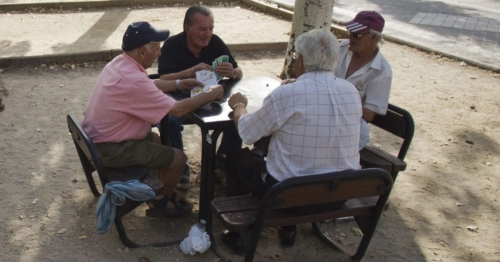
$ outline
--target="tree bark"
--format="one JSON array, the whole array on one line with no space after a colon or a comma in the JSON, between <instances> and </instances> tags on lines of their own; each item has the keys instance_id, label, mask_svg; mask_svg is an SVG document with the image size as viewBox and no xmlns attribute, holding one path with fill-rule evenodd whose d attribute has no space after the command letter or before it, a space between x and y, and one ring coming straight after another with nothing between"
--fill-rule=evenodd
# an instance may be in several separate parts
<instances>
[{"instance_id":1,"label":"tree bark","mask_svg":"<svg viewBox=\"0 0 500 262\"><path fill-rule=\"evenodd\" d=\"M295 2L294 13L292 23L292 28L289 41L287 48L284 66L279 78L284 79L295 78L294 69L294 65L295 61L292 57L293 52L295 52L295 47L294 42L299 35L312 29L323 28L330 31L331 25L333 8L335 0L296 0Z\"/></svg>"}]
</instances>

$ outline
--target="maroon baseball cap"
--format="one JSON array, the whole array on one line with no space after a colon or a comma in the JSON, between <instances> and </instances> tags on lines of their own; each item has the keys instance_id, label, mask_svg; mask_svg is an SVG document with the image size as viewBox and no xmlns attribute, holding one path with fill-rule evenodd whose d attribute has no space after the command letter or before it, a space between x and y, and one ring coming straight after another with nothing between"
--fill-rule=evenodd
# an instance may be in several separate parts
<instances>
[{"instance_id":1,"label":"maroon baseball cap","mask_svg":"<svg viewBox=\"0 0 500 262\"><path fill-rule=\"evenodd\" d=\"M372 29L376 31L382 33L385 21L383 17L378 13L374 11L362 11L357 14L355 18L351 21L343 23L346 26L347 30L354 33L363 30L367 28Z\"/></svg>"}]
</instances>

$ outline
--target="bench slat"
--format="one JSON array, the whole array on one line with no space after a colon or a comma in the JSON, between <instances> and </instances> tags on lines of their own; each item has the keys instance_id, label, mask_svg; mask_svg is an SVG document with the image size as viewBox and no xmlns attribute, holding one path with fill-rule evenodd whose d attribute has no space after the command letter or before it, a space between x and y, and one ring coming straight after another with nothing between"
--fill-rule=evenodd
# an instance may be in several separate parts
<instances>
[{"instance_id":1,"label":"bench slat","mask_svg":"<svg viewBox=\"0 0 500 262\"><path fill-rule=\"evenodd\" d=\"M360 163L363 168L370 168L374 167L383 169L389 172L390 174L392 171L392 165L391 163L367 150L365 146L360 152Z\"/></svg>"},{"instance_id":2,"label":"bench slat","mask_svg":"<svg viewBox=\"0 0 500 262\"><path fill-rule=\"evenodd\" d=\"M367 145L364 149L365 150L375 155L376 155L390 163L391 163L392 167L392 171L389 173L403 171L406 169L407 163L402 160L393 155L392 155L385 151L379 148L375 147L371 145Z\"/></svg>"},{"instance_id":3,"label":"bench slat","mask_svg":"<svg viewBox=\"0 0 500 262\"><path fill-rule=\"evenodd\" d=\"M363 216L370 215L378 200L378 196L370 197L349 200L345 203L343 208L338 210L316 214L296 214L278 210L269 211L264 222L264 227L272 227L305 223L316 221L321 221L340 217L355 216ZM212 209L214 213L228 230L237 232L249 230L255 222L257 214L257 209L237 212L228 212L222 208L223 206L231 208L234 203L234 199L239 197L232 197L230 198L220 198L219 201L214 200L212 206L217 205L217 209L221 212L216 212ZM260 200L252 196L245 196L244 198L250 202L253 197L255 203ZM389 206L389 202L387 202L384 209L387 210ZM226 206L223 202L232 203Z\"/></svg>"},{"instance_id":4,"label":"bench slat","mask_svg":"<svg viewBox=\"0 0 500 262\"><path fill-rule=\"evenodd\" d=\"M212 213L217 215L222 214L236 212L241 212L251 210L257 210L261 202L262 201L251 195L247 195L245 196L240 196L225 198L218 198L213 200L211 205L211 209Z\"/></svg>"}]
</instances>

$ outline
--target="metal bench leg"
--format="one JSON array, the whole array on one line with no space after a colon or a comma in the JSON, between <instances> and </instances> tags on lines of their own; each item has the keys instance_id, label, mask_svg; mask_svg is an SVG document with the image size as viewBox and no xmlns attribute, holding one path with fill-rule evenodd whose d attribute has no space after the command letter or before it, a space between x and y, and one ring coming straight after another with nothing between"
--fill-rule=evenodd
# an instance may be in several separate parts
<instances>
[{"instance_id":1,"label":"metal bench leg","mask_svg":"<svg viewBox=\"0 0 500 262\"><path fill-rule=\"evenodd\" d=\"M320 225L320 223L316 221L317 222L312 222L311 224L317 236L322 240L328 245L339 252L346 253L345 250L335 243L332 239L327 236L321 228Z\"/></svg>"}]
</instances>

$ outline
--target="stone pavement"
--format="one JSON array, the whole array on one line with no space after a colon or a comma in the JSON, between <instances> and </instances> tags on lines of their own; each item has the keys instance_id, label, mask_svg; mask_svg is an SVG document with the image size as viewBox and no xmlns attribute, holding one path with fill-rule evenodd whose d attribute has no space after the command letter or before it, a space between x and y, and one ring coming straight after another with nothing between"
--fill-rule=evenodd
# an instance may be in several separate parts
<instances>
[{"instance_id":1,"label":"stone pavement","mask_svg":"<svg viewBox=\"0 0 500 262\"><path fill-rule=\"evenodd\" d=\"M60 0L56 2L49 0L0 0L0 23L2 27L0 34L0 67L15 64L21 61L52 59L59 56L59 60L77 59L83 56L90 60L102 59L120 52L121 34L129 23L138 19L151 21L155 25L171 29L172 33L180 32L185 6L175 8L177 0L137 0L133 1L113 0ZM445 0L441 1L415 0L336 0L333 12L333 19L337 22L351 20L360 10L374 10L382 13L386 20L384 37L388 40L417 47L424 50L436 52L482 68L500 71L500 37L500 2L493 0ZM284 48L288 40L287 32L281 32L279 26L271 27L264 23L259 23L259 17L244 9L235 9L239 13L228 16L227 12L215 10L216 18L217 32L232 48L243 50L264 48L269 49ZM255 30L242 42L233 42L242 37L233 34L241 34L237 23L255 23ZM294 0L270 0L280 7L293 10ZM86 6L96 7L113 6L128 6L126 9L111 8L104 11L97 9L87 11ZM141 4L156 5L155 9L162 9L166 11L152 12L141 8ZM264 39L258 37L258 32L278 30ZM18 12L11 9L25 9L31 8L32 13ZM204 4L220 3L228 0L219 1L209 0ZM165 4L175 7L166 10ZM277 24L289 21L275 20ZM225 5L238 6L234 2ZM230 19L230 16L244 19ZM64 32L63 39L58 32ZM68 12L68 8L73 8L73 12Z\"/></svg>"},{"instance_id":2,"label":"stone pavement","mask_svg":"<svg viewBox=\"0 0 500 262\"><path fill-rule=\"evenodd\" d=\"M336 0L334 5L332 19L337 22L350 21L361 10L373 10L382 14L387 22L383 34L386 39L418 47L424 50L436 52L484 68L500 71L500 1L494 0L443 0L439 1L425 0ZM285 8L293 10L294 0L270 0Z\"/></svg>"}]
</instances>

